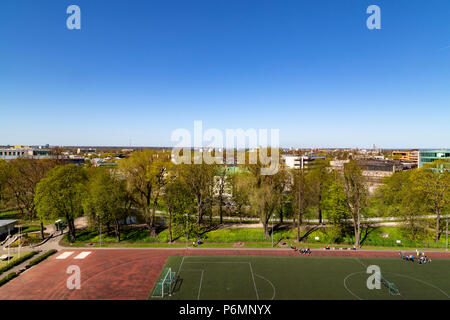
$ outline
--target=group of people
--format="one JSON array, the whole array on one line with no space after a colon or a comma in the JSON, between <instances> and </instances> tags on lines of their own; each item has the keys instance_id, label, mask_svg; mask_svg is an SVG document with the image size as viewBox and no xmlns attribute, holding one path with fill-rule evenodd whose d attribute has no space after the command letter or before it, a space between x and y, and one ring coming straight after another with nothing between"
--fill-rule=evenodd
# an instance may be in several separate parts
<instances>
[{"instance_id":1,"label":"group of people","mask_svg":"<svg viewBox=\"0 0 450 320\"><path fill-rule=\"evenodd\" d=\"M419 264L423 264L431 262L431 259L428 258L425 254L425 253L416 249L416 252L417 260ZM414 262L415 260L414 255L403 255L401 251L399 249L399 253L402 260L404 260Z\"/></svg>"},{"instance_id":2,"label":"group of people","mask_svg":"<svg viewBox=\"0 0 450 320\"><path fill-rule=\"evenodd\" d=\"M297 248L295 244L291 244L290 246L294 251L298 251L299 254L309 254L310 256L311 252L311 251L309 247L298 249Z\"/></svg>"},{"instance_id":3,"label":"group of people","mask_svg":"<svg viewBox=\"0 0 450 320\"><path fill-rule=\"evenodd\" d=\"M193 247L196 247L200 245L201 244L202 244L201 240L199 239L197 239L197 240L193 242Z\"/></svg>"},{"instance_id":4,"label":"group of people","mask_svg":"<svg viewBox=\"0 0 450 320\"><path fill-rule=\"evenodd\" d=\"M419 264L424 264L432 261L430 260L432 259L430 259L426 256L424 252L420 251L419 252L416 248L416 253L418 257Z\"/></svg>"}]
</instances>

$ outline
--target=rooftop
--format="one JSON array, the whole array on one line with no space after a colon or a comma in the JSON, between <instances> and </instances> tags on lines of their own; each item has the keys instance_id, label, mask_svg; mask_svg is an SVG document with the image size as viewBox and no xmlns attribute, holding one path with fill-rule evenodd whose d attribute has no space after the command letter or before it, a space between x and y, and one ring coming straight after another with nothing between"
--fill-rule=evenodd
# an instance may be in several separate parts
<instances>
[{"instance_id":1,"label":"rooftop","mask_svg":"<svg viewBox=\"0 0 450 320\"><path fill-rule=\"evenodd\" d=\"M17 222L19 220L8 219L4 219L6 220L0 220L0 227L6 226Z\"/></svg>"}]
</instances>

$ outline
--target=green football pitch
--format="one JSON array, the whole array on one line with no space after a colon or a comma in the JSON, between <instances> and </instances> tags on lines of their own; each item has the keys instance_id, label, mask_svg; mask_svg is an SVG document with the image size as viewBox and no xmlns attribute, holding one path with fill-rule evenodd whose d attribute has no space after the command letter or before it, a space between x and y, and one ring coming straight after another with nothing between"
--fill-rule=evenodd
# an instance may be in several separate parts
<instances>
[{"instance_id":1,"label":"green football pitch","mask_svg":"<svg viewBox=\"0 0 450 320\"><path fill-rule=\"evenodd\" d=\"M291 300L332 299L381 299L385 300L424 299L450 299L450 260L434 260L430 263L422 265L397 259L376 258L298 257L249 257L173 256L168 258L158 281L150 295L149 299L204 300L278 300L287 299ZM371 274L367 273L367 266L375 265L379 267L383 278L387 280L382 282L380 289L368 289L367 282ZM161 280L166 277L168 268L175 274L171 286L171 295L165 294L161 298ZM390 289L386 283L391 283L398 293Z\"/></svg>"}]
</instances>

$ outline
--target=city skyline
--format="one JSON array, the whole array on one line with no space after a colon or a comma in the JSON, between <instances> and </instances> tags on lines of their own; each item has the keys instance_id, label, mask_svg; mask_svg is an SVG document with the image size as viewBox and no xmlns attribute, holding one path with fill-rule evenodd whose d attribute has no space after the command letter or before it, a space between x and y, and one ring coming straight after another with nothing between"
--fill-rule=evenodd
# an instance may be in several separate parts
<instances>
[{"instance_id":1,"label":"city skyline","mask_svg":"<svg viewBox=\"0 0 450 320\"><path fill-rule=\"evenodd\" d=\"M323 2L317 4L301 1L284 1L283 6L271 1L135 1L131 3L81 0L75 2L50 0L37 3L26 1L5 1L0 12L2 46L0 61L0 103L3 121L0 127L0 144L87 146L175 146L170 138L173 131L181 127L192 131L194 120L202 120L206 128L229 129L280 129L280 147L309 148L372 148L373 144L384 149L433 149L448 148L450 130L446 130L450 116L450 28L446 21L450 4L444 0L426 4L421 1L376 1L381 9L381 30L368 30L366 9L373 1ZM74 3L81 8L81 30L68 30L66 8Z\"/></svg>"}]
</instances>

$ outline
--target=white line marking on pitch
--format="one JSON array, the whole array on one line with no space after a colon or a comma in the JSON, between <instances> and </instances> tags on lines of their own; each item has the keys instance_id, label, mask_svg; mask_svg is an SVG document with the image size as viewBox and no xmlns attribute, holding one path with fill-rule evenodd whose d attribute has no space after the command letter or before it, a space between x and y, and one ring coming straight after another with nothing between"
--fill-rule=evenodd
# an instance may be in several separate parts
<instances>
[{"instance_id":1,"label":"white line marking on pitch","mask_svg":"<svg viewBox=\"0 0 450 320\"><path fill-rule=\"evenodd\" d=\"M89 251L85 251L87 252L82 252L75 257L73 258L76 259L83 259L85 258L90 254L92 253Z\"/></svg>"},{"instance_id":2,"label":"white line marking on pitch","mask_svg":"<svg viewBox=\"0 0 450 320\"><path fill-rule=\"evenodd\" d=\"M204 270L201 270L201 276L199 288L197 300L200 300L200 295L202 284L204 272Z\"/></svg>"},{"instance_id":3,"label":"white line marking on pitch","mask_svg":"<svg viewBox=\"0 0 450 320\"><path fill-rule=\"evenodd\" d=\"M264 277L255 273L254 275L266 281L272 286L273 290L273 295L271 299L269 300L274 300L275 294L276 296L276 291L275 287L271 281Z\"/></svg>"},{"instance_id":4,"label":"white line marking on pitch","mask_svg":"<svg viewBox=\"0 0 450 320\"><path fill-rule=\"evenodd\" d=\"M215 263L220 264L238 264L240 263L249 265L252 278L255 290L257 300L259 300L259 294L257 289L253 271L252 266L250 262L205 262L194 262L188 261L190 262L185 262L183 263L196 264L211 264ZM182 262L184 261L183 259Z\"/></svg>"},{"instance_id":5,"label":"white line marking on pitch","mask_svg":"<svg viewBox=\"0 0 450 320\"><path fill-rule=\"evenodd\" d=\"M259 296L255 281L254 276L254 275L251 263L249 262L250 269L253 280L255 290L256 294L257 300L259 300Z\"/></svg>"},{"instance_id":6,"label":"white line marking on pitch","mask_svg":"<svg viewBox=\"0 0 450 320\"><path fill-rule=\"evenodd\" d=\"M74 253L75 252L65 252L63 253L57 257L55 258L58 259L65 259Z\"/></svg>"}]
</instances>

